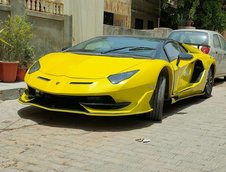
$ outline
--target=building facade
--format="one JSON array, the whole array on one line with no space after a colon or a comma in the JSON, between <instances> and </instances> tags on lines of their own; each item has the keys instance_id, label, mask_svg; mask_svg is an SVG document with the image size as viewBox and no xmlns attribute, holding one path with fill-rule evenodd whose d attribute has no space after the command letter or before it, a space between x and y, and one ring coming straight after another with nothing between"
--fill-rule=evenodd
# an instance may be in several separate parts
<instances>
[{"instance_id":1,"label":"building facade","mask_svg":"<svg viewBox=\"0 0 226 172\"><path fill-rule=\"evenodd\" d=\"M64 11L65 15L70 16L72 16L72 44L75 44L93 37L95 36L102 35L103 33L103 24L104 4L104 0L65 0L64 3Z\"/></svg>"},{"instance_id":2,"label":"building facade","mask_svg":"<svg viewBox=\"0 0 226 172\"><path fill-rule=\"evenodd\" d=\"M19 16L27 15L28 21L32 23L33 27L34 39L32 43L36 48L36 53L38 57L49 52L58 51L65 47L76 44L93 37L101 35L118 35L122 34L131 35L147 35L161 37L161 33L159 31L146 31L142 29L152 29L158 26L159 6L158 1L150 0L0 0L0 20L3 21L10 15L21 15ZM1 29L1 22L0 27Z\"/></svg>"},{"instance_id":3,"label":"building facade","mask_svg":"<svg viewBox=\"0 0 226 172\"><path fill-rule=\"evenodd\" d=\"M8 18L8 16L12 16L17 15L22 16L26 15L27 19L32 25L32 30L34 34L33 41L30 43L34 45L35 49L36 58L38 58L42 55L51 52L58 51L62 49L62 47L69 46L71 45L71 16L64 15L64 0L0 0L0 28L2 28L2 22Z\"/></svg>"},{"instance_id":4,"label":"building facade","mask_svg":"<svg viewBox=\"0 0 226 172\"><path fill-rule=\"evenodd\" d=\"M129 28L131 27L131 0L104 0L104 24L116 26L119 26Z\"/></svg>"},{"instance_id":5,"label":"building facade","mask_svg":"<svg viewBox=\"0 0 226 172\"><path fill-rule=\"evenodd\" d=\"M95 36L103 35L104 31L104 25L116 26L126 28L131 28L131 20L132 0L95 0L89 1L91 0L68 0L64 2L64 8L65 14L73 16L72 19L72 40L73 44L77 43Z\"/></svg>"},{"instance_id":6,"label":"building facade","mask_svg":"<svg viewBox=\"0 0 226 172\"><path fill-rule=\"evenodd\" d=\"M158 23L160 18L161 7L160 3L162 3L158 0L132 0L132 12L131 27L137 29L153 29L157 27L158 27Z\"/></svg>"}]
</instances>

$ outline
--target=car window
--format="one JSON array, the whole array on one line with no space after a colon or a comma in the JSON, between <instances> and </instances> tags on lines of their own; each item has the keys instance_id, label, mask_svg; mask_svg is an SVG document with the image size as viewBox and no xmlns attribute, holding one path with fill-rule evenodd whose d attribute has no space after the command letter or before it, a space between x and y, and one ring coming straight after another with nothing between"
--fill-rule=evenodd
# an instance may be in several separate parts
<instances>
[{"instance_id":1,"label":"car window","mask_svg":"<svg viewBox=\"0 0 226 172\"><path fill-rule=\"evenodd\" d=\"M175 31L170 34L168 38L171 39L175 40L182 43L195 44L199 44L197 45L201 44L208 45L208 34L206 32L196 31Z\"/></svg>"},{"instance_id":2,"label":"car window","mask_svg":"<svg viewBox=\"0 0 226 172\"><path fill-rule=\"evenodd\" d=\"M222 48L222 49L226 51L226 42L223 38L222 36L218 35L219 37Z\"/></svg>"},{"instance_id":3,"label":"car window","mask_svg":"<svg viewBox=\"0 0 226 172\"><path fill-rule=\"evenodd\" d=\"M169 60L163 48L160 48L159 51L156 52L157 56L158 57L160 58L158 59L166 60L168 63Z\"/></svg>"},{"instance_id":4,"label":"car window","mask_svg":"<svg viewBox=\"0 0 226 172\"><path fill-rule=\"evenodd\" d=\"M110 43L109 45L107 41L99 41L91 43L84 47L84 50L88 50L92 51L93 50L97 50L101 48L103 49L107 49L111 48L111 47Z\"/></svg>"},{"instance_id":5,"label":"car window","mask_svg":"<svg viewBox=\"0 0 226 172\"><path fill-rule=\"evenodd\" d=\"M216 48L221 48L220 40L219 39L217 34L214 34L213 37L213 46Z\"/></svg>"},{"instance_id":6,"label":"car window","mask_svg":"<svg viewBox=\"0 0 226 172\"><path fill-rule=\"evenodd\" d=\"M170 42L166 44L164 48L165 48L166 53L170 61L174 61L173 60L178 58L178 56L181 52L181 50L178 44L171 42Z\"/></svg>"},{"instance_id":7,"label":"car window","mask_svg":"<svg viewBox=\"0 0 226 172\"><path fill-rule=\"evenodd\" d=\"M183 46L179 45L178 46L179 48L182 53L187 53L187 51Z\"/></svg>"}]
</instances>

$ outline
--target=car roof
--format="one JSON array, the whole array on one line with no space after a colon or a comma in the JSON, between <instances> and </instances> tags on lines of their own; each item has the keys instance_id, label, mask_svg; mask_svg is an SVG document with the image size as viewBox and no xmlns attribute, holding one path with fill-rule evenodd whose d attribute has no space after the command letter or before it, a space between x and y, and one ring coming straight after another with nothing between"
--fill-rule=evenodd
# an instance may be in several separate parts
<instances>
[{"instance_id":1,"label":"car roof","mask_svg":"<svg viewBox=\"0 0 226 172\"><path fill-rule=\"evenodd\" d=\"M140 38L153 39L160 40L164 41L168 39L167 38L153 37L152 37L145 35L105 35L101 36L97 36L100 37L120 37L124 38L122 37L127 38Z\"/></svg>"},{"instance_id":2,"label":"car roof","mask_svg":"<svg viewBox=\"0 0 226 172\"><path fill-rule=\"evenodd\" d=\"M171 31L174 32L189 31L198 32L213 33L217 33L220 34L218 32L209 30L199 29L178 29L176 30Z\"/></svg>"}]
</instances>

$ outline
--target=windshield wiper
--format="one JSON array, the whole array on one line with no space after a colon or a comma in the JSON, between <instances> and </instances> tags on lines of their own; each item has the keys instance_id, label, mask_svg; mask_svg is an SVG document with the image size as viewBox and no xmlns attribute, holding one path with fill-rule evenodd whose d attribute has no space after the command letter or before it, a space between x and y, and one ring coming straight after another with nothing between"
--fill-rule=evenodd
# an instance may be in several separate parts
<instances>
[{"instance_id":1,"label":"windshield wiper","mask_svg":"<svg viewBox=\"0 0 226 172\"><path fill-rule=\"evenodd\" d=\"M128 50L130 51L134 51L147 50L155 50L155 48L147 47L135 47Z\"/></svg>"},{"instance_id":2,"label":"windshield wiper","mask_svg":"<svg viewBox=\"0 0 226 172\"><path fill-rule=\"evenodd\" d=\"M116 51L130 48L137 48L133 46L126 46L128 47L123 47L109 50L107 51L101 52L101 54L105 54Z\"/></svg>"},{"instance_id":3,"label":"windshield wiper","mask_svg":"<svg viewBox=\"0 0 226 172\"><path fill-rule=\"evenodd\" d=\"M142 47L130 46L126 46L128 47L123 47L109 50L104 52L101 52L101 54L106 54L112 52L121 50L125 49L129 49L129 51L133 51L148 50L156 50L154 48L146 47Z\"/></svg>"}]
</instances>

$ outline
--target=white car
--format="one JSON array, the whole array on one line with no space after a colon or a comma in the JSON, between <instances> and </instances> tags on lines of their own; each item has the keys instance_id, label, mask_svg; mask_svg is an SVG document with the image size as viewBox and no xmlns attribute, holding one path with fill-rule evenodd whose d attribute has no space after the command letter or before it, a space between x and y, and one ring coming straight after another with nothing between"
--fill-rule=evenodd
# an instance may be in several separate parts
<instances>
[{"instance_id":1,"label":"white car","mask_svg":"<svg viewBox=\"0 0 226 172\"><path fill-rule=\"evenodd\" d=\"M184 43L190 44L195 46L205 53L210 55L215 58L216 62L216 73L215 77L224 77L225 81L226 79L226 42L222 35L217 32L213 31L206 30L192 29L179 29L173 31L169 34L168 38L171 39Z\"/></svg>"}]
</instances>

